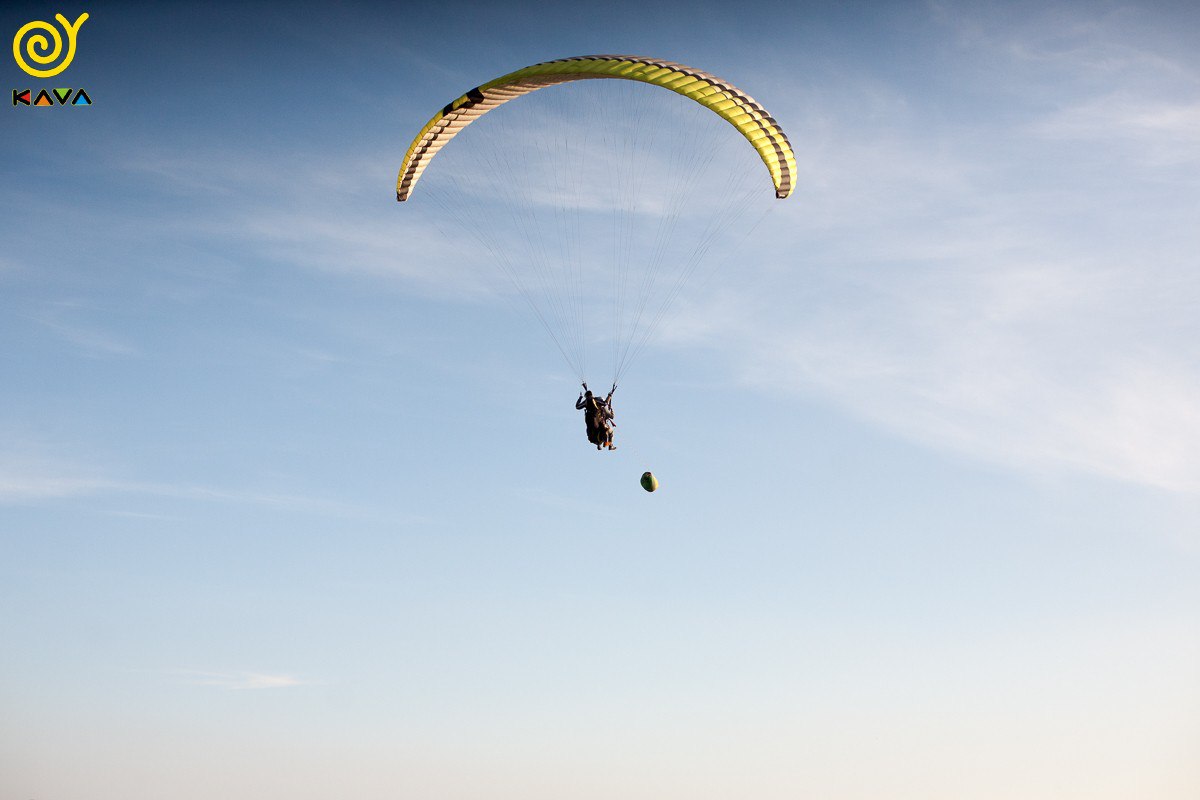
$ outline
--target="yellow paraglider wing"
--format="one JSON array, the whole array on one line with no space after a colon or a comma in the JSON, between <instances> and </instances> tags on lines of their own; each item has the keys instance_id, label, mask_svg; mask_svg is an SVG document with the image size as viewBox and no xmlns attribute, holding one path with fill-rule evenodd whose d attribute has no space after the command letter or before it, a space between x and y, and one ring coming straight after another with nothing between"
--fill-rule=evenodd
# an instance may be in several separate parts
<instances>
[{"instance_id":1,"label":"yellow paraglider wing","mask_svg":"<svg viewBox=\"0 0 1200 800\"><path fill-rule=\"evenodd\" d=\"M546 86L579 80L607 78L638 81L668 89L691 99L726 119L754 146L769 171L778 199L787 198L793 190L796 167L795 155L784 132L762 106L732 85L714 76L677 63L627 55L589 55L540 63L513 72L476 87L447 105L427 123L411 144L400 169L397 186L397 200L407 200L425 168L440 149L461 130L481 115L508 101Z\"/></svg>"}]
</instances>

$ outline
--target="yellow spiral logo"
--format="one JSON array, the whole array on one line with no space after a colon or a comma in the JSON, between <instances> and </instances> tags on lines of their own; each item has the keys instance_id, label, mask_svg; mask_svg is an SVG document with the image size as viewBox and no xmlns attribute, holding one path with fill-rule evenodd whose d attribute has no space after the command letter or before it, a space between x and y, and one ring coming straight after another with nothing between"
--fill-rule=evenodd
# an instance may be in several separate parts
<instances>
[{"instance_id":1,"label":"yellow spiral logo","mask_svg":"<svg viewBox=\"0 0 1200 800\"><path fill-rule=\"evenodd\" d=\"M65 30L67 38L67 50L60 63L47 69L42 69L32 66L25 60L25 56L38 65L48 65L58 60L63 51L63 39L58 29L48 22L37 20L28 23L19 29L13 40L13 53L15 61L22 70L35 77L46 78L54 76L65 70L71 63L75 55L77 34L80 26L90 17L85 11L72 24L61 14L56 14L55 18ZM50 40L40 31L49 32Z\"/></svg>"}]
</instances>

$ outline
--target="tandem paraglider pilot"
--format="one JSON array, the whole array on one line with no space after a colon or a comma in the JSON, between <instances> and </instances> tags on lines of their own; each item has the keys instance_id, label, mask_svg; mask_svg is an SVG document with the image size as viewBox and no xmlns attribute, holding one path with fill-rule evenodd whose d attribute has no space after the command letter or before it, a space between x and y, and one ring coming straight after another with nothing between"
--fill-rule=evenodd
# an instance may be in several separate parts
<instances>
[{"instance_id":1,"label":"tandem paraglider pilot","mask_svg":"<svg viewBox=\"0 0 1200 800\"><path fill-rule=\"evenodd\" d=\"M607 449L616 450L613 440L615 422L613 421L612 398L616 388L615 383L606 398L601 399L593 395L585 381L582 385L584 390L580 395L575 405L576 409L584 411L585 423L588 441L596 446L597 450Z\"/></svg>"}]
</instances>

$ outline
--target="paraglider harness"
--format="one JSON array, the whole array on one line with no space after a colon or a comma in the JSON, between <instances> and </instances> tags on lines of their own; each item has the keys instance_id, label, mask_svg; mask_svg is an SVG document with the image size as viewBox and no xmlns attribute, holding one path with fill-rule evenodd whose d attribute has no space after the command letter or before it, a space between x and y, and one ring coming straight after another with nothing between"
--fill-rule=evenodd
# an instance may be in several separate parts
<instances>
[{"instance_id":1,"label":"paraglider harness","mask_svg":"<svg viewBox=\"0 0 1200 800\"><path fill-rule=\"evenodd\" d=\"M606 446L610 449L616 449L612 442L613 437L614 415L611 406L611 400L616 388L615 382L607 398L601 399L592 394L585 381L582 385L587 395L581 393L575 407L585 411L585 422L588 441L600 449Z\"/></svg>"}]
</instances>

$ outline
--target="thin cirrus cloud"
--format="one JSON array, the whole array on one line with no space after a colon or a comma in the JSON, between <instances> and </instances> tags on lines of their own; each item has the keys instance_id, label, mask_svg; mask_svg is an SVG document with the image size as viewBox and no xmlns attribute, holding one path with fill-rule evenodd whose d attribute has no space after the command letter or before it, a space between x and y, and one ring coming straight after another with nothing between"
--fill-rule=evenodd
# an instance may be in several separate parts
<instances>
[{"instance_id":1,"label":"thin cirrus cloud","mask_svg":"<svg viewBox=\"0 0 1200 800\"><path fill-rule=\"evenodd\" d=\"M695 313L721 321L706 331L716 346L735 353L747 383L815 395L912 441L1029 471L1079 472L1185 494L1200 494L1200 322L1193 311L1200 299L1200 239L1191 220L1200 204L1195 101L1133 98L1133 89L1158 69L1163 84L1200 86L1189 66L1119 48L1124 61L1099 57L1110 45L1080 46L1045 62L1059 71L1089 74L1103 66L1110 79L1102 90L1087 85L1060 96L1057 111L1017 105L1004 116L957 128L924 124L916 113L892 115L882 130L855 119L853 93L806 113L824 124L820 155L806 162L816 180L798 194L799 204L825 209L812 219L789 207L794 263L771 274L771 298L752 297L731 285ZM878 106L879 86L863 90L864 107ZM797 299L786 310L772 309L781 295ZM1014 62L1027 57L1032 47L1010 49ZM886 105L903 110L903 97Z\"/></svg>"},{"instance_id":2,"label":"thin cirrus cloud","mask_svg":"<svg viewBox=\"0 0 1200 800\"><path fill-rule=\"evenodd\" d=\"M0 454L0 504L20 504L54 500L102 496L161 497L202 502L248 504L287 510L295 510L341 517L371 516L369 512L358 507L311 496L246 490L238 490L187 483L168 483L141 481L117 476L99 466L35 453ZM415 523L426 519L413 514L409 519Z\"/></svg>"},{"instance_id":3,"label":"thin cirrus cloud","mask_svg":"<svg viewBox=\"0 0 1200 800\"><path fill-rule=\"evenodd\" d=\"M1110 141L1137 148L1139 157L1151 166L1184 166L1200 161L1200 102L1146 98L1132 93L1123 92L1073 105L1032 127L1035 134L1058 140Z\"/></svg>"},{"instance_id":4,"label":"thin cirrus cloud","mask_svg":"<svg viewBox=\"0 0 1200 800\"><path fill-rule=\"evenodd\" d=\"M405 284L434 294L478 297L492 281L461 265L463 261L483 261L473 244L455 240L450 249L457 258L447 259L447 236L430 224L430 215L395 202L394 194L396 155L364 151L314 154L310 159L276 153L210 149L199 155L152 151L113 157L146 191L189 199L183 207L165 206L155 227L160 239L147 244L151 251L177 239L202 238L241 242L255 257L308 270Z\"/></svg>"},{"instance_id":5,"label":"thin cirrus cloud","mask_svg":"<svg viewBox=\"0 0 1200 800\"><path fill-rule=\"evenodd\" d=\"M94 357L133 356L138 354L138 349L118 336L101 328L67 320L60 314L35 318L38 323L57 337L75 347L86 355Z\"/></svg>"},{"instance_id":6,"label":"thin cirrus cloud","mask_svg":"<svg viewBox=\"0 0 1200 800\"><path fill-rule=\"evenodd\" d=\"M177 673L184 682L193 685L206 686L230 690L255 690L292 688L311 684L314 682L286 674L261 673L246 671L210 671L184 670Z\"/></svg>"}]
</instances>

